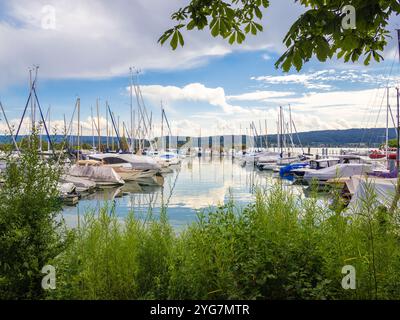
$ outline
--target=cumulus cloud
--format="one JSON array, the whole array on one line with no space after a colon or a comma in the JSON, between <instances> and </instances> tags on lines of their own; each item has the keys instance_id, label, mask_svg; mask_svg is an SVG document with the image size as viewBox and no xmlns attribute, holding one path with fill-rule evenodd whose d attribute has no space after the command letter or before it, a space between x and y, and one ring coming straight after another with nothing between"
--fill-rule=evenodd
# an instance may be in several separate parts
<instances>
[{"instance_id":1,"label":"cumulus cloud","mask_svg":"<svg viewBox=\"0 0 400 320\"><path fill-rule=\"evenodd\" d=\"M143 96L153 101L158 101L162 100L169 101L176 101L183 100L195 102L206 102L213 106L221 107L222 111L228 114L237 113L248 113L249 111L242 107L228 104L224 88L220 87L214 88L209 88L200 83L192 83L183 87L154 85L147 85L141 86L141 89ZM130 91L129 86L126 90Z\"/></svg>"},{"instance_id":2,"label":"cumulus cloud","mask_svg":"<svg viewBox=\"0 0 400 320\"><path fill-rule=\"evenodd\" d=\"M198 67L205 63L212 57L221 57L237 50L263 50L262 59L269 60L273 53L283 53L282 39L292 23L304 9L292 0L273 0L263 21L265 32L256 37L249 36L244 46L230 46L224 40L210 38L209 31L185 33L186 45L173 53L168 46L162 47L156 42L160 34L171 26L170 15L177 8L185 4L185 0L134 0L116 0L111 4L105 0L70 1L66 0L23 0L17 1L3 0L0 18L0 38L5 45L0 46L0 88L13 83L26 84L27 68L33 64L40 65L39 77L49 79L95 79L110 78L126 74L130 66L165 71ZM274 133L277 114L276 109L278 105L293 104L293 113L299 130L311 130L329 128L342 128L361 125L362 113L366 112L368 106L373 106L374 117L381 104L369 101L377 94L372 90L356 90L352 92L338 89L335 84L357 83L380 86L386 83L393 85L398 83L399 77L376 74L347 67L343 70L324 66L325 70L275 76L270 75L251 78L263 85L299 85L315 92L304 95L286 88L282 91L276 90L243 91L226 93L228 88L221 85L212 87L199 83L191 83L185 86L153 84L141 87L145 98L158 104L164 99L172 113L174 102L200 102L214 107L214 110L196 111L187 119L175 114L171 122L174 132L179 131L183 134L198 135L201 128L203 134L230 133L243 133L251 121L268 119L270 130ZM55 29L42 29L43 9L45 5L53 5L56 15ZM84 134L91 134L91 119L86 118L82 123ZM390 42L387 55L394 56L395 40ZM63 128L63 122L56 119L51 127ZM247 101L261 106L244 106ZM11 119L14 125L18 125L19 119ZM0 129L5 130L4 123L0 123ZM285 19L280 14L284 9Z\"/></svg>"},{"instance_id":3,"label":"cumulus cloud","mask_svg":"<svg viewBox=\"0 0 400 320\"><path fill-rule=\"evenodd\" d=\"M0 17L0 37L5 45L0 48L0 86L25 80L27 68L33 64L41 65L40 75L44 78L95 78L110 77L126 74L131 65L146 69L159 69L163 70L192 68L206 62L210 57L226 55L234 50L251 50L265 48L275 51L283 51L282 40L285 32L301 11L300 6L291 4L286 10L286 19L279 19L273 12L288 6L290 1L273 1L265 17L266 31L257 37L249 37L245 46L231 46L221 39L211 39L208 31L200 32L185 32L186 46L173 52L167 45L161 47L157 41L162 32L170 27L173 23L170 19L171 13L187 2L180 0L134 0L116 0L111 4L105 0L68 1L64 0L23 0L17 1L5 0L3 4L4 11ZM47 18L46 6L53 6L55 15L55 28L43 29L43 19Z\"/></svg>"}]
</instances>

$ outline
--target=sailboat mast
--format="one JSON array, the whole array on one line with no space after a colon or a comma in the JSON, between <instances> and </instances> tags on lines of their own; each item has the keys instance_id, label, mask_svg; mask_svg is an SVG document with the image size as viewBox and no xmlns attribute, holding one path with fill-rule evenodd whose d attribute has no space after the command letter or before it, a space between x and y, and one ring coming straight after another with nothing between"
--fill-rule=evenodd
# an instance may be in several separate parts
<instances>
[{"instance_id":1,"label":"sailboat mast","mask_svg":"<svg viewBox=\"0 0 400 320\"><path fill-rule=\"evenodd\" d=\"M132 67L129 68L130 72L130 128L131 134L130 134L133 140L134 132L134 125L133 106L133 71Z\"/></svg>"},{"instance_id":2,"label":"sailboat mast","mask_svg":"<svg viewBox=\"0 0 400 320\"><path fill-rule=\"evenodd\" d=\"M280 115L278 112L278 121L276 122L277 126L277 146L279 151L281 152L281 146L280 131Z\"/></svg>"},{"instance_id":3,"label":"sailboat mast","mask_svg":"<svg viewBox=\"0 0 400 320\"><path fill-rule=\"evenodd\" d=\"M95 149L95 145L94 130L94 123L93 112L93 108L91 105L91 124L92 140L92 146L93 150Z\"/></svg>"},{"instance_id":4,"label":"sailboat mast","mask_svg":"<svg viewBox=\"0 0 400 320\"><path fill-rule=\"evenodd\" d=\"M265 141L267 150L269 150L268 141L268 132L267 119L265 119Z\"/></svg>"},{"instance_id":5,"label":"sailboat mast","mask_svg":"<svg viewBox=\"0 0 400 320\"><path fill-rule=\"evenodd\" d=\"M51 135L51 105L49 105L48 116L48 124L49 132ZM50 139L50 135L49 137L48 146L48 150L46 151L50 152L51 143Z\"/></svg>"},{"instance_id":6,"label":"sailboat mast","mask_svg":"<svg viewBox=\"0 0 400 320\"><path fill-rule=\"evenodd\" d=\"M78 115L78 123L77 140L77 161L81 160L80 159L80 129L80 98L78 98L78 109L77 107Z\"/></svg>"},{"instance_id":7,"label":"sailboat mast","mask_svg":"<svg viewBox=\"0 0 400 320\"><path fill-rule=\"evenodd\" d=\"M31 102L31 119L32 133L34 130L35 125L34 114L34 99L31 99L30 104ZM29 69L29 75L30 91L32 92L33 83L32 76L32 69Z\"/></svg>"},{"instance_id":8,"label":"sailboat mast","mask_svg":"<svg viewBox=\"0 0 400 320\"><path fill-rule=\"evenodd\" d=\"M283 130L283 126L282 111L282 107L280 107L279 114L279 121L280 143L280 152L282 153L284 149L284 143Z\"/></svg>"},{"instance_id":9,"label":"sailboat mast","mask_svg":"<svg viewBox=\"0 0 400 320\"><path fill-rule=\"evenodd\" d=\"M132 141L132 149L135 154L136 150L136 141L135 134L136 130L135 126L136 122L136 113L134 109L133 111L132 120L133 124Z\"/></svg>"},{"instance_id":10,"label":"sailboat mast","mask_svg":"<svg viewBox=\"0 0 400 320\"><path fill-rule=\"evenodd\" d=\"M106 100L106 146L108 151L109 147L109 125L107 105L108 104Z\"/></svg>"},{"instance_id":11,"label":"sailboat mast","mask_svg":"<svg viewBox=\"0 0 400 320\"><path fill-rule=\"evenodd\" d=\"M386 140L385 144L386 150L386 159L388 162L388 153L389 129L389 87L387 87L387 102L386 119Z\"/></svg>"},{"instance_id":12,"label":"sailboat mast","mask_svg":"<svg viewBox=\"0 0 400 320\"><path fill-rule=\"evenodd\" d=\"M101 135L100 122L99 105L99 100L98 98L96 102L97 112L97 122L98 138L98 152L101 152Z\"/></svg>"},{"instance_id":13,"label":"sailboat mast","mask_svg":"<svg viewBox=\"0 0 400 320\"><path fill-rule=\"evenodd\" d=\"M163 104L161 100L161 139L160 137L161 141L161 148L163 151L164 147L164 140L163 135L164 129L163 131L164 117L164 113Z\"/></svg>"},{"instance_id":14,"label":"sailboat mast","mask_svg":"<svg viewBox=\"0 0 400 320\"><path fill-rule=\"evenodd\" d=\"M399 94L399 89L397 86L396 90L397 96L397 144L396 159L397 175L397 177L399 173L400 161L400 117ZM397 29L398 39L398 49L399 49L398 53L399 57L399 62L400 60L400 29Z\"/></svg>"},{"instance_id":15,"label":"sailboat mast","mask_svg":"<svg viewBox=\"0 0 400 320\"><path fill-rule=\"evenodd\" d=\"M400 114L399 95L399 89L397 86L396 90L397 96L397 144L396 161L396 165L398 173L400 168L399 163L400 165L400 158L399 160L400 154ZM400 31L399 33L399 41L400 39Z\"/></svg>"},{"instance_id":16,"label":"sailboat mast","mask_svg":"<svg viewBox=\"0 0 400 320\"><path fill-rule=\"evenodd\" d=\"M291 150L292 152L294 147L293 138L293 134L292 117L291 106L289 103L289 113L290 129L290 138L292 145L292 150Z\"/></svg>"}]
</instances>

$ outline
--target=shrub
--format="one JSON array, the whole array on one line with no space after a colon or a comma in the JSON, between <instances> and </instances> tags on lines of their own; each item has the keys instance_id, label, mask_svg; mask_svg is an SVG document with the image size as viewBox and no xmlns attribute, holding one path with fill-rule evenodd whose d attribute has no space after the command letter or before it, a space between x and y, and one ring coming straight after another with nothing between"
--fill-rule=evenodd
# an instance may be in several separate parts
<instances>
[{"instance_id":1,"label":"shrub","mask_svg":"<svg viewBox=\"0 0 400 320\"><path fill-rule=\"evenodd\" d=\"M6 169L1 175L3 183L0 189L0 299L39 299L45 295L41 285L42 276L41 271L44 266L50 263L63 249L66 242L66 233L61 220L56 218L61 209L57 184L60 172L59 166L51 161L44 161L38 154L38 139L34 133L20 156L9 155L6 160Z\"/></svg>"}]
</instances>

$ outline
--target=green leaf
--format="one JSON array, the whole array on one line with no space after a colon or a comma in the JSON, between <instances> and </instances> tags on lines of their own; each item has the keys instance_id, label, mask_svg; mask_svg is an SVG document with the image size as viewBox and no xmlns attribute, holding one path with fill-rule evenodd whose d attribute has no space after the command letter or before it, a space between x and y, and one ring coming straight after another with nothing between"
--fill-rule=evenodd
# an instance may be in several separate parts
<instances>
[{"instance_id":1,"label":"green leaf","mask_svg":"<svg viewBox=\"0 0 400 320\"><path fill-rule=\"evenodd\" d=\"M251 24L252 23L248 23L245 28L244 30L247 34L248 33L250 32Z\"/></svg>"},{"instance_id":2,"label":"green leaf","mask_svg":"<svg viewBox=\"0 0 400 320\"><path fill-rule=\"evenodd\" d=\"M345 51L343 50L339 52L337 56L338 59L341 59L345 53Z\"/></svg>"},{"instance_id":3,"label":"green leaf","mask_svg":"<svg viewBox=\"0 0 400 320\"><path fill-rule=\"evenodd\" d=\"M373 51L373 56L375 60L375 61L380 62L381 58L383 61L383 57L375 51Z\"/></svg>"},{"instance_id":4,"label":"green leaf","mask_svg":"<svg viewBox=\"0 0 400 320\"><path fill-rule=\"evenodd\" d=\"M176 50L178 43L178 31L175 31L171 40L170 44L173 50Z\"/></svg>"},{"instance_id":5,"label":"green leaf","mask_svg":"<svg viewBox=\"0 0 400 320\"><path fill-rule=\"evenodd\" d=\"M293 56L293 58L292 62L295 67L297 71L300 71L302 67L303 63L300 53L297 51L296 51Z\"/></svg>"},{"instance_id":6,"label":"green leaf","mask_svg":"<svg viewBox=\"0 0 400 320\"><path fill-rule=\"evenodd\" d=\"M187 30L193 30L196 25L196 24L195 20L191 20L187 26Z\"/></svg>"},{"instance_id":7,"label":"green leaf","mask_svg":"<svg viewBox=\"0 0 400 320\"><path fill-rule=\"evenodd\" d=\"M262 15L263 17L261 10L260 11L259 7L255 7L254 10L255 8L255 13L258 19L262 19Z\"/></svg>"},{"instance_id":8,"label":"green leaf","mask_svg":"<svg viewBox=\"0 0 400 320\"><path fill-rule=\"evenodd\" d=\"M261 32L263 31L263 26L261 24L255 23L254 22L255 27Z\"/></svg>"},{"instance_id":9,"label":"green leaf","mask_svg":"<svg viewBox=\"0 0 400 320\"><path fill-rule=\"evenodd\" d=\"M243 43L243 42L245 39L246 38L243 32L239 31L237 33L237 41L239 44Z\"/></svg>"},{"instance_id":10,"label":"green leaf","mask_svg":"<svg viewBox=\"0 0 400 320\"><path fill-rule=\"evenodd\" d=\"M236 32L233 32L230 37L229 40L230 45L231 45L235 42L236 38Z\"/></svg>"},{"instance_id":11,"label":"green leaf","mask_svg":"<svg viewBox=\"0 0 400 320\"><path fill-rule=\"evenodd\" d=\"M364 65L368 66L370 63L371 58L372 54L371 51L367 56L364 62Z\"/></svg>"},{"instance_id":12,"label":"green leaf","mask_svg":"<svg viewBox=\"0 0 400 320\"><path fill-rule=\"evenodd\" d=\"M182 46L184 46L184 40L182 35L181 32L177 31L179 40L179 44Z\"/></svg>"},{"instance_id":13,"label":"green leaf","mask_svg":"<svg viewBox=\"0 0 400 320\"><path fill-rule=\"evenodd\" d=\"M173 32L173 29L171 29L167 30L159 39L158 42L162 45L169 39Z\"/></svg>"},{"instance_id":14,"label":"green leaf","mask_svg":"<svg viewBox=\"0 0 400 320\"><path fill-rule=\"evenodd\" d=\"M290 69L292 64L292 52L290 52L286 54L283 56L282 62L283 60L282 67L283 71L287 72L291 70Z\"/></svg>"},{"instance_id":15,"label":"green leaf","mask_svg":"<svg viewBox=\"0 0 400 320\"><path fill-rule=\"evenodd\" d=\"M258 34L257 33L257 29L253 23L251 26L251 33L254 35Z\"/></svg>"},{"instance_id":16,"label":"green leaf","mask_svg":"<svg viewBox=\"0 0 400 320\"><path fill-rule=\"evenodd\" d=\"M211 33L213 37L219 36L218 35L220 32L220 26L219 19L216 19L216 20L211 30ZM211 28L211 25L210 26Z\"/></svg>"}]
</instances>

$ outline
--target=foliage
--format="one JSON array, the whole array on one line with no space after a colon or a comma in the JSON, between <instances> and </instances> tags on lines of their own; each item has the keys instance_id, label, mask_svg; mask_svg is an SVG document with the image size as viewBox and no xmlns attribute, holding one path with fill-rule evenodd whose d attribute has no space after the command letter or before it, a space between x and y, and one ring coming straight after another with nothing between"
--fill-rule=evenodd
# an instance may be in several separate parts
<instances>
[{"instance_id":1,"label":"foliage","mask_svg":"<svg viewBox=\"0 0 400 320\"><path fill-rule=\"evenodd\" d=\"M43 297L44 292L41 286L42 276L41 271L44 266L48 264L63 250L65 242L65 234L62 222L55 218L61 209L57 184L60 172L59 167L51 161L46 162L37 154L38 144L38 138L35 134L30 137L30 142L23 146L22 155L9 154L6 160L6 168L1 176L3 182L0 191L0 299L37 299Z\"/></svg>"},{"instance_id":2,"label":"foliage","mask_svg":"<svg viewBox=\"0 0 400 320\"><path fill-rule=\"evenodd\" d=\"M346 62L351 61L358 61L360 57L364 55L364 64L368 65L372 58L378 62L383 59L379 53L385 48L389 34L387 28L390 15L400 13L400 3L396 0L351 0L347 1L337 0L295 0L307 9L293 24L283 40L288 50L278 59L275 65L287 72L294 66L298 72L305 63L315 55L319 61L325 61L335 55ZM256 35L264 30L261 22L265 11L269 6L269 0L191 0L188 5L177 10L170 18L177 23L174 27L168 30L160 37L159 41L162 45L169 39L173 50L185 44L182 32L184 28L188 30L209 28L212 36L227 39L230 44L236 43L241 44L245 41L247 34ZM342 21L346 14L342 12L343 5L353 5L356 10L356 29L342 29Z\"/></svg>"},{"instance_id":3,"label":"foliage","mask_svg":"<svg viewBox=\"0 0 400 320\"><path fill-rule=\"evenodd\" d=\"M397 139L392 139L388 141L388 146L391 148L397 148Z\"/></svg>"},{"instance_id":4,"label":"foliage","mask_svg":"<svg viewBox=\"0 0 400 320\"><path fill-rule=\"evenodd\" d=\"M151 216L145 221L137 219L132 212L123 223L116 215L113 209L103 208L97 217L92 213L87 214L77 230L74 245L56 259L59 273L57 289L49 298L68 299L394 299L400 299L400 290L398 286L400 276L399 217L398 212L392 215L379 205L372 189L357 207L350 211L332 210L318 202L313 191L310 198L299 198L277 184L269 192L259 191L254 203L243 208L235 206L232 202L209 212L199 213L198 221L178 234L173 232L163 211L160 221ZM356 290L344 290L340 284L344 275L341 271L346 264L356 268Z\"/></svg>"}]
</instances>

